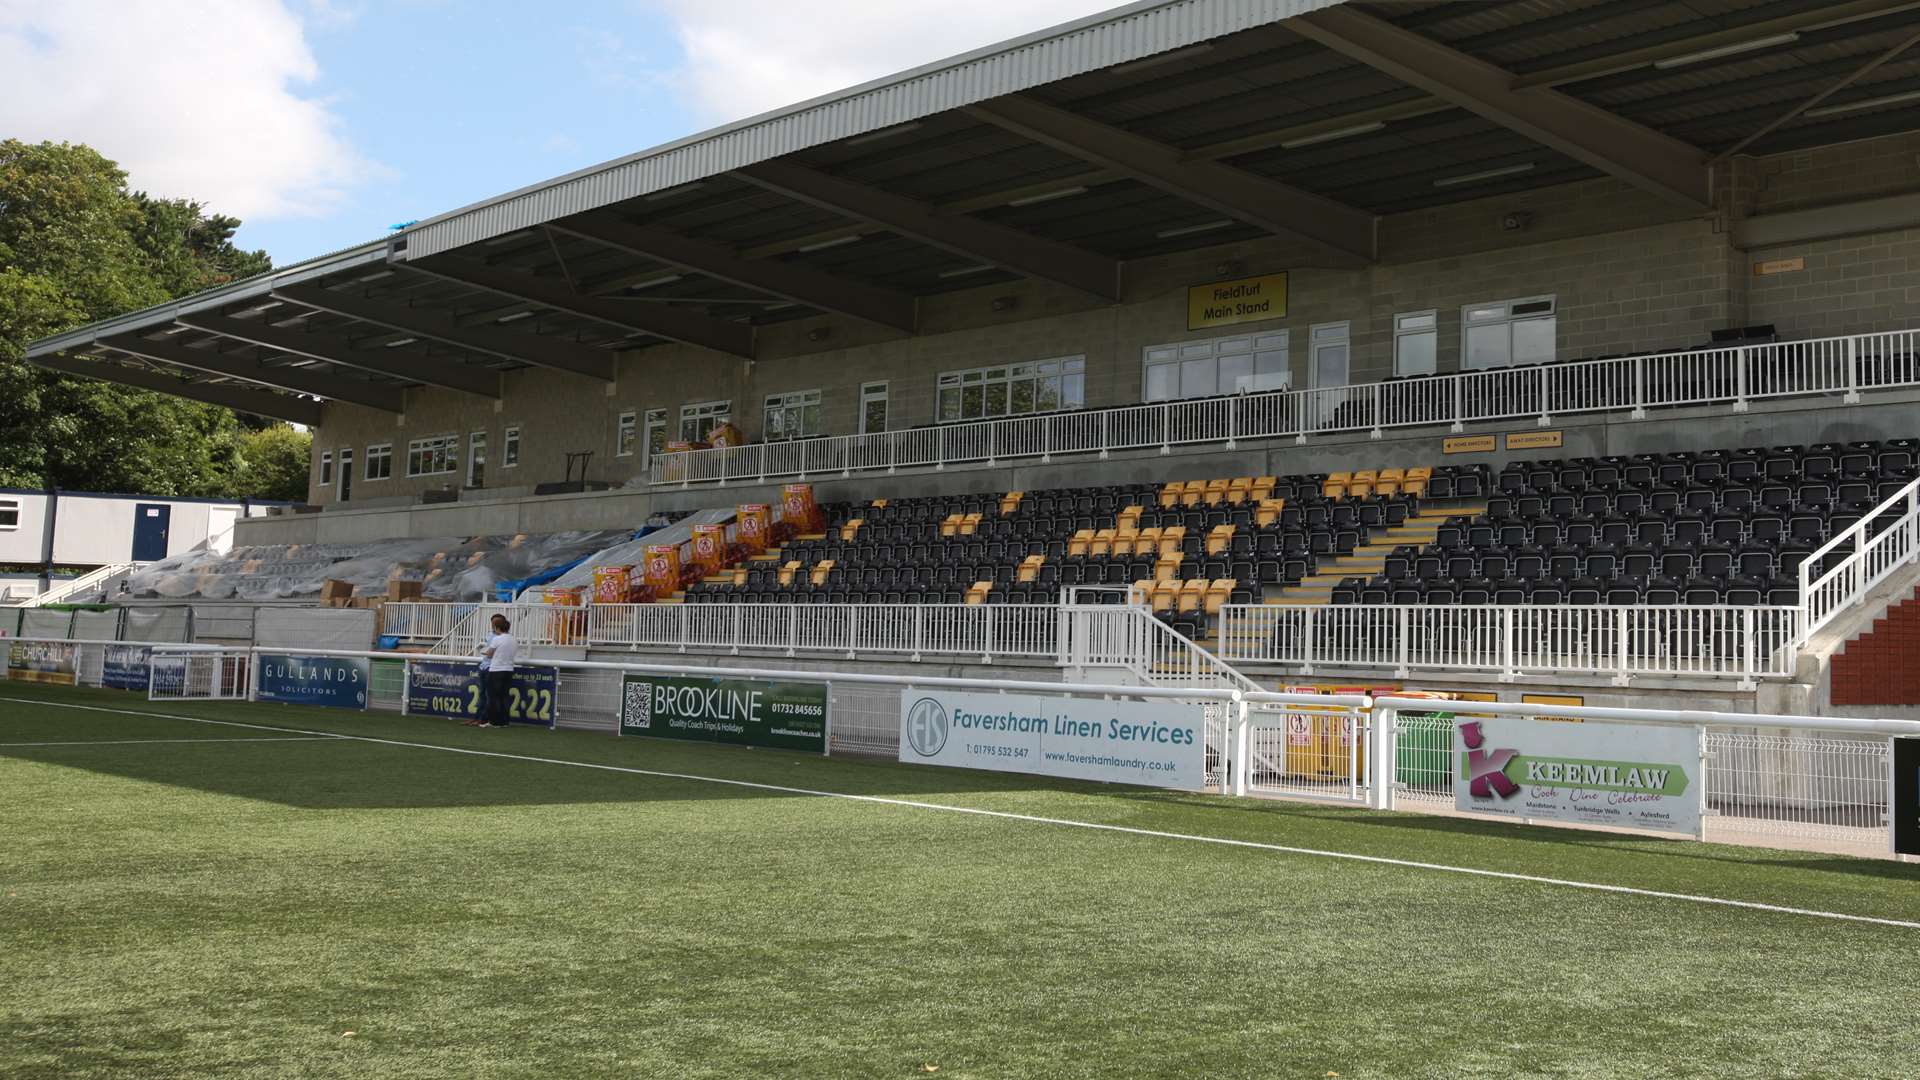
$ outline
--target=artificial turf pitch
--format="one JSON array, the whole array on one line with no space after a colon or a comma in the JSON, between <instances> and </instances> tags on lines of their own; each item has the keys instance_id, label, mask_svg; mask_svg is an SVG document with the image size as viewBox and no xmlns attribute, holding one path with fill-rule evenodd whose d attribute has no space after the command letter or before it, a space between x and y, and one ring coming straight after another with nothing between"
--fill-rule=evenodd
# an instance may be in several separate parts
<instances>
[{"instance_id":1,"label":"artificial turf pitch","mask_svg":"<svg viewBox=\"0 0 1920 1080\"><path fill-rule=\"evenodd\" d=\"M1920 866L1123 788L536 729L477 731L443 721L267 705L150 703L129 693L0 685L0 1077L661 1077L1233 1077L1910 1077L1920 1070L1920 930L1522 881L432 749L464 748L1502 871L1920 922ZM409 746L197 723L187 716L409 742ZM62 705L174 714L142 717Z\"/></svg>"}]
</instances>

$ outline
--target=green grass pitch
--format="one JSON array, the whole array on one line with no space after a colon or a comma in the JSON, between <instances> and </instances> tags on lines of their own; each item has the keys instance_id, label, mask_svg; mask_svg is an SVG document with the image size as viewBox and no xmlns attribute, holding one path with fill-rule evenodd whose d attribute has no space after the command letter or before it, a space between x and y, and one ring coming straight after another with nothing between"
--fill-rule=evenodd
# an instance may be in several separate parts
<instances>
[{"instance_id":1,"label":"green grass pitch","mask_svg":"<svg viewBox=\"0 0 1920 1080\"><path fill-rule=\"evenodd\" d=\"M0 684L0 1076L9 1077L1344 1077L1912 1077L1920 1062L1920 930L708 782L190 721L199 717L1503 871L1909 921L1920 920L1920 866L1102 786L543 730L474 731L449 722L256 704L151 704L132 694ZM164 717L71 709L75 705L176 714Z\"/></svg>"}]
</instances>

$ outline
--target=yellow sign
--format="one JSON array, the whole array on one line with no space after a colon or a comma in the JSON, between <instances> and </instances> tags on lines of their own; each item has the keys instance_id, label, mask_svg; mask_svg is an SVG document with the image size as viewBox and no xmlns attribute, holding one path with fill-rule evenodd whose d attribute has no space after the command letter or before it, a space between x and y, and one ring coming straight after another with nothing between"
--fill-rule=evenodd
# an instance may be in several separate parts
<instances>
[{"instance_id":1,"label":"yellow sign","mask_svg":"<svg viewBox=\"0 0 1920 1080\"><path fill-rule=\"evenodd\" d=\"M1476 436L1459 436L1445 438L1443 444L1443 453L1450 454L1473 452L1493 452L1497 446L1496 436L1490 435L1478 435Z\"/></svg>"},{"instance_id":2,"label":"yellow sign","mask_svg":"<svg viewBox=\"0 0 1920 1080\"><path fill-rule=\"evenodd\" d=\"M1287 272L1272 274L1189 287L1187 330L1197 330L1248 322L1285 318L1287 314Z\"/></svg>"},{"instance_id":3,"label":"yellow sign","mask_svg":"<svg viewBox=\"0 0 1920 1080\"><path fill-rule=\"evenodd\" d=\"M1555 706L1584 706L1584 697L1572 695L1534 694L1522 694L1522 703ZM1566 722L1583 723L1583 719L1567 717L1545 717L1544 719Z\"/></svg>"},{"instance_id":4,"label":"yellow sign","mask_svg":"<svg viewBox=\"0 0 1920 1080\"><path fill-rule=\"evenodd\" d=\"M1790 258L1753 263L1753 271L1756 276L1766 276L1791 272L1797 272L1805 269L1805 261L1803 257Z\"/></svg>"},{"instance_id":5,"label":"yellow sign","mask_svg":"<svg viewBox=\"0 0 1920 1080\"><path fill-rule=\"evenodd\" d=\"M1509 433L1505 436L1507 450L1561 448L1564 444L1563 432L1558 430Z\"/></svg>"}]
</instances>

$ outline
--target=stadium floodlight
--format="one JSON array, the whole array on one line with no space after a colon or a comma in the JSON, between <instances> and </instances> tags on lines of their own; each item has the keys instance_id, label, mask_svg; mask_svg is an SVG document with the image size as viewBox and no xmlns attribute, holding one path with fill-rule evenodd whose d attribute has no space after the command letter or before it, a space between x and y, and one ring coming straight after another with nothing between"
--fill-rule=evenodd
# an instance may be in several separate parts
<instances>
[{"instance_id":1,"label":"stadium floodlight","mask_svg":"<svg viewBox=\"0 0 1920 1080\"><path fill-rule=\"evenodd\" d=\"M1282 149L1291 150L1375 132L1383 130L1386 125L1382 122L1371 122L1285 141L1280 144Z\"/></svg>"},{"instance_id":2,"label":"stadium floodlight","mask_svg":"<svg viewBox=\"0 0 1920 1080\"><path fill-rule=\"evenodd\" d=\"M1187 226L1163 230L1156 233L1156 238L1167 239L1216 230L1228 227L1236 223L1231 219L1221 219L1214 221Z\"/></svg>"},{"instance_id":3,"label":"stadium floodlight","mask_svg":"<svg viewBox=\"0 0 1920 1080\"><path fill-rule=\"evenodd\" d=\"M1817 118L1912 102L1920 102L1920 90L1891 94L1806 110L1802 115L1807 118Z\"/></svg>"},{"instance_id":4,"label":"stadium floodlight","mask_svg":"<svg viewBox=\"0 0 1920 1080\"><path fill-rule=\"evenodd\" d=\"M1436 187L1445 187L1471 183L1530 172L1536 167L1531 161L1514 165L1437 179L1431 183Z\"/></svg>"},{"instance_id":5,"label":"stadium floodlight","mask_svg":"<svg viewBox=\"0 0 1920 1080\"><path fill-rule=\"evenodd\" d=\"M1661 70L1668 70L1704 61L1761 49L1797 42L1801 35L1797 32L1787 32L1743 42L1727 45L1654 61L1652 66Z\"/></svg>"},{"instance_id":6,"label":"stadium floodlight","mask_svg":"<svg viewBox=\"0 0 1920 1080\"><path fill-rule=\"evenodd\" d=\"M1022 207L1051 201L1062 198L1083 194L1089 189L1084 186L1074 186L1049 192L1029 196L1012 200L1004 204L1009 207Z\"/></svg>"}]
</instances>

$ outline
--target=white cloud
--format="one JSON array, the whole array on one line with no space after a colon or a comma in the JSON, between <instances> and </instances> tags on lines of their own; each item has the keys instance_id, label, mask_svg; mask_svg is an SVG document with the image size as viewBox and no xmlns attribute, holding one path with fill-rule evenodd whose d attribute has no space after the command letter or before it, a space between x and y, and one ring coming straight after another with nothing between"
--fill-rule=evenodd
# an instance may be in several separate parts
<instances>
[{"instance_id":1,"label":"white cloud","mask_svg":"<svg viewBox=\"0 0 1920 1080\"><path fill-rule=\"evenodd\" d=\"M686 60L674 84L703 123L714 124L746 117L1117 6L1119 0L978 0L956 5L932 5L891 0L677 0L648 0L674 24Z\"/></svg>"},{"instance_id":2,"label":"white cloud","mask_svg":"<svg viewBox=\"0 0 1920 1080\"><path fill-rule=\"evenodd\" d=\"M194 2L127 3L116 0L0 0L0 133L27 140L83 141L121 164L134 187L162 196L194 198L216 211L252 221L327 214L343 202L351 188L383 172L351 147L327 101L295 92L320 74L301 20L278 0L198 0ZM322 3L308 8L321 20L338 27L344 8Z\"/></svg>"}]
</instances>

